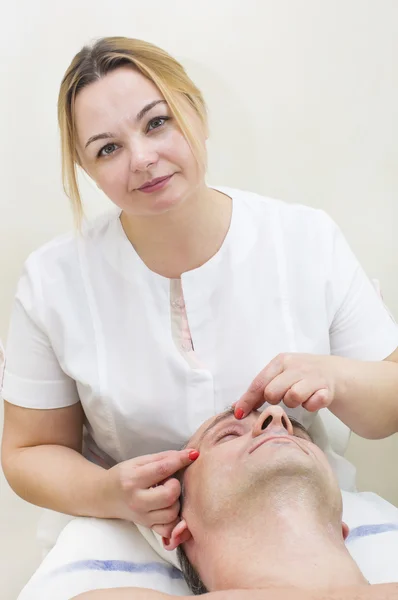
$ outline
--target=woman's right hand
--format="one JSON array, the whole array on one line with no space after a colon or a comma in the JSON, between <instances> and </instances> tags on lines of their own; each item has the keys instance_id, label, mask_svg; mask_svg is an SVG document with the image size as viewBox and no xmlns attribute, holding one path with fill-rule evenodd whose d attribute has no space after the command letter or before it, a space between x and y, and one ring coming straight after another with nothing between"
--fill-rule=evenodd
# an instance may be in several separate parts
<instances>
[{"instance_id":1,"label":"woman's right hand","mask_svg":"<svg viewBox=\"0 0 398 600\"><path fill-rule=\"evenodd\" d=\"M107 483L109 507L112 517L131 521L152 529L163 537L169 538L173 529L179 520L181 484L179 480L173 476L178 471L190 465L199 455L198 451L191 449L186 449L179 451L167 451L155 454L142 456L122 462L114 466L107 473Z\"/></svg>"}]
</instances>

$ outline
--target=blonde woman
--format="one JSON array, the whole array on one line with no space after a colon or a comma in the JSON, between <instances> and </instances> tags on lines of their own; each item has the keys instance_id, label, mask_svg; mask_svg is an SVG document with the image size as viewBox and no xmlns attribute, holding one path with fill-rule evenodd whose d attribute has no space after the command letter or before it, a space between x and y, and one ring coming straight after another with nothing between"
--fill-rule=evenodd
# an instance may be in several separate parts
<instances>
[{"instance_id":1,"label":"blonde woman","mask_svg":"<svg viewBox=\"0 0 398 600\"><path fill-rule=\"evenodd\" d=\"M12 488L26 501L67 514L129 520L147 526L168 539L178 518L180 486L173 474L199 457L195 449L178 450L203 421L237 400L236 417L242 417L265 401L285 403L308 428L316 410L325 405L356 432L367 437L384 437L398 430L398 330L333 221L322 211L269 199L250 192L210 186L205 183L207 123L204 98L179 63L162 50L144 41L107 37L77 53L62 81L58 106L62 145L64 182L81 231L53 241L29 256L18 287L9 334L7 364L4 381L5 421L2 458L4 471ZM112 201L116 209L92 223L82 224L82 205L75 175L82 168Z\"/></svg>"}]
</instances>

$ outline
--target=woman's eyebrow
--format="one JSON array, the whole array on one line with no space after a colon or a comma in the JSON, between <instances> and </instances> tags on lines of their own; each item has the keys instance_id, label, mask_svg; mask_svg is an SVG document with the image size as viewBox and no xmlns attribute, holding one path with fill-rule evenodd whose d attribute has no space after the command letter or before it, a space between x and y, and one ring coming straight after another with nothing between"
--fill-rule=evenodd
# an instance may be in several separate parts
<instances>
[{"instance_id":1,"label":"woman's eyebrow","mask_svg":"<svg viewBox=\"0 0 398 600\"><path fill-rule=\"evenodd\" d=\"M153 101L149 103L140 110L136 116L136 121L139 122L145 115L148 112L157 105L161 103L168 104L164 99L159 99ZM85 150L92 142L103 139L107 139L111 138L116 137L114 133L108 132L98 134L94 135L89 138L85 146Z\"/></svg>"},{"instance_id":2,"label":"woman's eyebrow","mask_svg":"<svg viewBox=\"0 0 398 600\"><path fill-rule=\"evenodd\" d=\"M159 100L155 100L148 104L137 114L136 119L138 121L142 120L146 113L150 111L153 107L161 103L167 104L167 102L163 99L157 99Z\"/></svg>"},{"instance_id":3,"label":"woman's eyebrow","mask_svg":"<svg viewBox=\"0 0 398 600\"><path fill-rule=\"evenodd\" d=\"M85 146L85 149L92 143L98 140L105 139L107 139L115 137L115 136L113 133L109 132L104 132L106 133L97 134L91 137L90 137Z\"/></svg>"}]
</instances>

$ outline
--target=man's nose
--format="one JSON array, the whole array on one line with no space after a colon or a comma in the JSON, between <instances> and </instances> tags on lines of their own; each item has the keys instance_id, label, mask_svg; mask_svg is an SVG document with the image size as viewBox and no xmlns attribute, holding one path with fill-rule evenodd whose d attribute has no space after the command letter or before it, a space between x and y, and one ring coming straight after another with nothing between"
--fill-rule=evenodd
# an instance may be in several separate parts
<instances>
[{"instance_id":1,"label":"man's nose","mask_svg":"<svg viewBox=\"0 0 398 600\"><path fill-rule=\"evenodd\" d=\"M280 405L270 405L263 411L255 422L253 428L253 438L266 432L271 433L288 433L289 435L293 435L293 427L286 413Z\"/></svg>"}]
</instances>

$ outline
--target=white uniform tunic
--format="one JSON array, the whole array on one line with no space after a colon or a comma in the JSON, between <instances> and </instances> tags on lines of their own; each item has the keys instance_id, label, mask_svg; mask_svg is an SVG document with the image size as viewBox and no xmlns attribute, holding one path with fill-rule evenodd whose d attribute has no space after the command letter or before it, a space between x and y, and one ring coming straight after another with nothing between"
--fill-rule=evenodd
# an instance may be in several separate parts
<instances>
[{"instance_id":1,"label":"white uniform tunic","mask_svg":"<svg viewBox=\"0 0 398 600\"><path fill-rule=\"evenodd\" d=\"M3 395L7 401L28 408L47 409L62 407L81 401L86 415L89 440L86 452L93 451L107 460L120 461L140 455L180 447L206 419L228 407L241 396L257 373L279 352L300 352L338 355L369 360L383 360L398 347L398 329L333 221L322 211L265 198L249 192L218 188L233 199L232 221L222 247L206 264L181 276L181 283L155 274L142 262L122 230L119 212L108 214L88 226L82 236L68 235L47 244L29 257L19 284L10 327ZM307 426L313 415L300 408L295 413ZM188 318L184 327L184 307Z\"/></svg>"}]
</instances>

